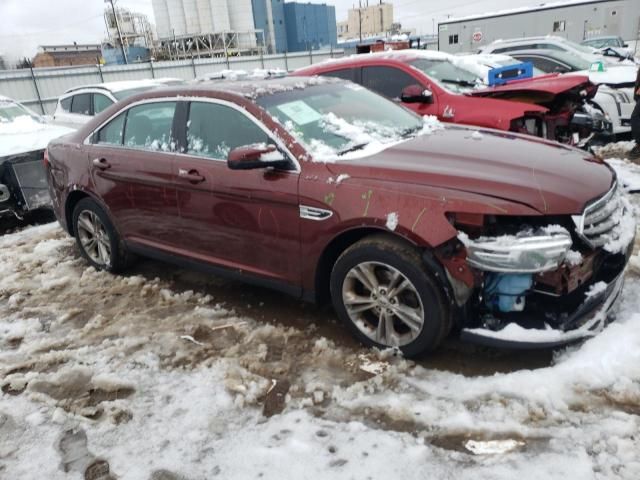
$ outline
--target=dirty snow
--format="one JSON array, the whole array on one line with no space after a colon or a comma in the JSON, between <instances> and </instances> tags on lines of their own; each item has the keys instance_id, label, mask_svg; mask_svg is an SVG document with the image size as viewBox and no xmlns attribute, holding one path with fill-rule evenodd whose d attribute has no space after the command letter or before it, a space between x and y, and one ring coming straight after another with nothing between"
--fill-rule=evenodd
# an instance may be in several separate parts
<instances>
[{"instance_id":1,"label":"dirty snow","mask_svg":"<svg viewBox=\"0 0 640 480\"><path fill-rule=\"evenodd\" d=\"M505 479L640 479L640 297L639 256L633 256L617 320L585 343L559 350L542 365L530 351L517 355L517 368L493 368L496 353L464 346L461 368L445 345L441 351L420 361L405 360L391 351L375 352L338 340L339 324L286 323L285 310L305 319L312 307L295 307L290 299L260 290L252 307L242 296L251 288L238 284L218 288L219 280L153 262L142 262L124 277L92 270L79 256L72 240L54 223L0 236L0 478L80 479L108 469L115 479L195 479L406 478ZM280 313L265 321L271 311L261 304L272 295Z\"/></svg>"}]
</instances>

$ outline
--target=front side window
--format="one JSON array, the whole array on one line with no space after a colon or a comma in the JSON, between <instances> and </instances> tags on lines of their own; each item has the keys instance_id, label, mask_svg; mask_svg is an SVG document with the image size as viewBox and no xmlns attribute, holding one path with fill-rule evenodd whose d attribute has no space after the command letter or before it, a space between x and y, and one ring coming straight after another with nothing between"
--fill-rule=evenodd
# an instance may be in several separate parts
<instances>
[{"instance_id":1,"label":"front side window","mask_svg":"<svg viewBox=\"0 0 640 480\"><path fill-rule=\"evenodd\" d=\"M205 102L191 102L187 126L187 153L206 157L226 160L230 151L241 146L262 143L273 143L268 135L253 121L244 114L228 106Z\"/></svg>"},{"instance_id":2,"label":"front side window","mask_svg":"<svg viewBox=\"0 0 640 480\"><path fill-rule=\"evenodd\" d=\"M127 113L124 136L124 145L127 147L147 149L151 150L172 151L175 144L172 139L172 127L174 115L176 107L176 102L159 102L155 103L145 104L130 108Z\"/></svg>"},{"instance_id":3,"label":"front side window","mask_svg":"<svg viewBox=\"0 0 640 480\"><path fill-rule=\"evenodd\" d=\"M94 114L98 114L113 104L113 101L105 95L97 93L93 93L93 98Z\"/></svg>"},{"instance_id":4,"label":"front side window","mask_svg":"<svg viewBox=\"0 0 640 480\"><path fill-rule=\"evenodd\" d=\"M91 93L83 93L72 96L71 113L85 115L90 115L91 103Z\"/></svg>"},{"instance_id":5,"label":"front side window","mask_svg":"<svg viewBox=\"0 0 640 480\"><path fill-rule=\"evenodd\" d=\"M63 111L68 112L72 109L71 108L72 97L66 97L68 98L61 99L60 104Z\"/></svg>"},{"instance_id":6,"label":"front side window","mask_svg":"<svg viewBox=\"0 0 640 480\"><path fill-rule=\"evenodd\" d=\"M366 87L390 99L399 99L404 88L411 85L419 84L420 82L410 75L399 69L391 67L376 66L372 67L364 67L362 70L362 84Z\"/></svg>"},{"instance_id":7,"label":"front side window","mask_svg":"<svg viewBox=\"0 0 640 480\"><path fill-rule=\"evenodd\" d=\"M112 145L122 145L123 141L124 126L126 115L126 113L122 113L117 117L109 122L109 123L99 130L93 143Z\"/></svg>"}]
</instances>

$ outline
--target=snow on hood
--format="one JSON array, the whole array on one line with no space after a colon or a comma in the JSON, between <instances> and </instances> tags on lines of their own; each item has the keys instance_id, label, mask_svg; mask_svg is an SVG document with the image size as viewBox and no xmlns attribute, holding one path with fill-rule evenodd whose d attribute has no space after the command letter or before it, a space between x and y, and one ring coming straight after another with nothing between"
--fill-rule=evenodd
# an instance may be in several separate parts
<instances>
[{"instance_id":1,"label":"snow on hood","mask_svg":"<svg viewBox=\"0 0 640 480\"><path fill-rule=\"evenodd\" d=\"M50 141L66 134L75 131L69 128L40 122L32 117L27 115L16 117L13 122L0 122L0 157L44 149Z\"/></svg>"},{"instance_id":2,"label":"snow on hood","mask_svg":"<svg viewBox=\"0 0 640 480\"><path fill-rule=\"evenodd\" d=\"M636 66L630 65L622 65L610 66L608 64L603 72L586 70L567 73L567 75L583 75L588 76L591 82L595 84L605 84L609 85L628 84L632 84L635 82L637 74L637 70Z\"/></svg>"}]
</instances>

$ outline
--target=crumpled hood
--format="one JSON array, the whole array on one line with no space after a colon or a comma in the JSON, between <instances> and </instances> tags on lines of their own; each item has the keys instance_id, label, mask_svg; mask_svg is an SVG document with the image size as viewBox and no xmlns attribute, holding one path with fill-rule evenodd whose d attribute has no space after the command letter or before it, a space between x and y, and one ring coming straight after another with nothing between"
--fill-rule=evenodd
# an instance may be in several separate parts
<instances>
[{"instance_id":1,"label":"crumpled hood","mask_svg":"<svg viewBox=\"0 0 640 480\"><path fill-rule=\"evenodd\" d=\"M502 85L475 90L470 92L471 95L478 96L499 96L507 92L511 94L517 93L521 94L532 93L543 93L553 95L557 95L569 92L573 90L584 88L589 86L589 75L574 75L570 76L555 74L549 74L521 80L514 80Z\"/></svg>"},{"instance_id":2,"label":"crumpled hood","mask_svg":"<svg viewBox=\"0 0 640 480\"><path fill-rule=\"evenodd\" d=\"M581 213L587 202L605 193L612 186L613 174L609 167L584 151L531 137L492 130L452 126L448 126L443 129L390 147L380 153L355 160L341 160L327 166L335 174L347 174L354 179L367 178L401 184L408 183L469 192L507 200L528 206L542 213L560 215Z\"/></svg>"},{"instance_id":3,"label":"crumpled hood","mask_svg":"<svg viewBox=\"0 0 640 480\"><path fill-rule=\"evenodd\" d=\"M72 132L75 130L65 127L38 122L30 117L29 116L19 117L13 122L0 123L0 158L21 153L44 149L51 140Z\"/></svg>"}]
</instances>

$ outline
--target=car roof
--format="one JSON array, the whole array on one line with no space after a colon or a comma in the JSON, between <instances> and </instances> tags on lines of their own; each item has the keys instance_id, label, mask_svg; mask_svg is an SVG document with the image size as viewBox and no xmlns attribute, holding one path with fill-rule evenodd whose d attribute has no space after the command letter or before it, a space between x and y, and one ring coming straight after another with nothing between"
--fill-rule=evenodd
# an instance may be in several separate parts
<instances>
[{"instance_id":1,"label":"car roof","mask_svg":"<svg viewBox=\"0 0 640 480\"><path fill-rule=\"evenodd\" d=\"M88 84L70 88L63 92L66 94L87 89L93 89L104 90L113 93L126 90L140 88L148 86L150 87L161 86L177 82L183 83L183 79L173 78L161 78L159 79L150 79L127 81L120 81L106 82L94 84Z\"/></svg>"},{"instance_id":2,"label":"car roof","mask_svg":"<svg viewBox=\"0 0 640 480\"><path fill-rule=\"evenodd\" d=\"M339 83L349 83L340 79L329 77L318 77L292 76L290 77L240 80L226 79L216 79L159 88L137 94L128 98L126 103L131 103L149 98L184 97L202 96L214 98L220 96L226 97L230 95L247 100L254 100L262 96L299 89L322 84Z\"/></svg>"},{"instance_id":3,"label":"car roof","mask_svg":"<svg viewBox=\"0 0 640 480\"><path fill-rule=\"evenodd\" d=\"M331 59L306 67L299 68L299 71L312 71L317 68L323 69L327 67L340 66L347 66L353 63L367 62L380 60L405 62L418 59L443 60L450 60L454 58L454 55L448 53L437 51L410 49L403 50L391 50L379 52L360 54L355 54L335 59Z\"/></svg>"},{"instance_id":4,"label":"car roof","mask_svg":"<svg viewBox=\"0 0 640 480\"><path fill-rule=\"evenodd\" d=\"M489 44L485 47L495 46L507 44L527 43L533 41L544 41L551 42L568 43L568 40L562 37L550 35L546 36L535 36L519 38L506 39L502 39L496 40Z\"/></svg>"}]
</instances>

